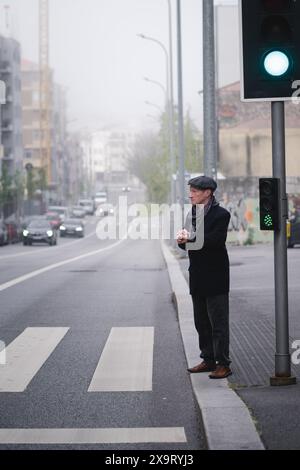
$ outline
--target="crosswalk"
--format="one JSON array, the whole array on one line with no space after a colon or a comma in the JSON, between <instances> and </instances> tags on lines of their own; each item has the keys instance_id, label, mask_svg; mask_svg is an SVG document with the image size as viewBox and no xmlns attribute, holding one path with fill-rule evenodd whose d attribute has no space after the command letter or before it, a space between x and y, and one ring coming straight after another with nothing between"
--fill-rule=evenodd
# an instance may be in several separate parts
<instances>
[{"instance_id":1,"label":"crosswalk","mask_svg":"<svg viewBox=\"0 0 300 470\"><path fill-rule=\"evenodd\" d=\"M154 327L122 327L112 328L102 353L88 389L89 392L140 391L152 391L152 385ZM35 376L70 329L66 327L54 327L40 328L28 328L6 347L5 352L6 362L0 366L0 392L24 392Z\"/></svg>"},{"instance_id":2,"label":"crosswalk","mask_svg":"<svg viewBox=\"0 0 300 470\"><path fill-rule=\"evenodd\" d=\"M159 443L186 443L186 435L183 427L163 427L159 428L155 427L149 428L144 428L107 428L101 429L97 428L79 429L76 428L72 429L0 429L0 444L10 444L14 445L23 444L39 444L50 445L73 444L118 444Z\"/></svg>"},{"instance_id":3,"label":"crosswalk","mask_svg":"<svg viewBox=\"0 0 300 470\"><path fill-rule=\"evenodd\" d=\"M69 330L69 328L27 328L24 332L13 341L10 345L6 347L5 354L5 363L0 366L0 392L21 392L25 391L28 385Z\"/></svg>"},{"instance_id":4,"label":"crosswalk","mask_svg":"<svg viewBox=\"0 0 300 470\"><path fill-rule=\"evenodd\" d=\"M108 337L86 393L152 391L154 332L154 327L119 327L112 328ZM144 428L123 428L55 429L0 429L0 445L7 444L75 444L160 443L182 443L187 442L184 427L146 427ZM27 388L43 366L66 336L71 328L65 327L32 327L26 329L5 348L5 363L0 365L0 398L2 393L20 393L25 392Z\"/></svg>"},{"instance_id":5,"label":"crosswalk","mask_svg":"<svg viewBox=\"0 0 300 470\"><path fill-rule=\"evenodd\" d=\"M112 329L100 359L91 383L89 388L89 392L111 391L152 391L153 348L154 340L154 327L135 328L112 328Z\"/></svg>"}]
</instances>

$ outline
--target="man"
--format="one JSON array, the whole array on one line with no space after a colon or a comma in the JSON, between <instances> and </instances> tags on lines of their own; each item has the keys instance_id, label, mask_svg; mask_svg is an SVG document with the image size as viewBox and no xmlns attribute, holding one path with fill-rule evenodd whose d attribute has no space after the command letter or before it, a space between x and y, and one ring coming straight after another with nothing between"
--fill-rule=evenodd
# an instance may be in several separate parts
<instances>
[{"instance_id":1,"label":"man","mask_svg":"<svg viewBox=\"0 0 300 470\"><path fill-rule=\"evenodd\" d=\"M199 338L200 357L204 360L199 364L187 370L191 373L211 372L210 379L220 379L225 378L232 374L230 367L229 348L229 263L226 245L227 232L230 219L230 215L227 210L219 206L214 196L217 184L212 178L202 176L191 179L188 183L190 187L190 199L193 206L193 227L195 231L195 209L197 204L204 204L204 244L200 250L189 250L190 265L189 269L190 283L190 293L192 297L195 325ZM187 230L183 229L178 233L177 241L181 249L186 249L186 243L195 241Z\"/></svg>"}]
</instances>

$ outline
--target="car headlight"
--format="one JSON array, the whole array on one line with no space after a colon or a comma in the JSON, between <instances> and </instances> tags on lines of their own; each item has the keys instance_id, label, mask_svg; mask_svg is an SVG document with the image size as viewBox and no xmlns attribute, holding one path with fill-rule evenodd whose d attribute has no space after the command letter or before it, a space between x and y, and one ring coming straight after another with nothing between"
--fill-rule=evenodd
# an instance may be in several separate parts
<instances>
[{"instance_id":1,"label":"car headlight","mask_svg":"<svg viewBox=\"0 0 300 470\"><path fill-rule=\"evenodd\" d=\"M78 232L83 230L83 228L82 227L78 227L77 226L76 231L78 231Z\"/></svg>"},{"instance_id":2,"label":"car headlight","mask_svg":"<svg viewBox=\"0 0 300 470\"><path fill-rule=\"evenodd\" d=\"M64 225L61 225L60 227L60 231L61 230L63 231L67 229L66 228Z\"/></svg>"},{"instance_id":3,"label":"car headlight","mask_svg":"<svg viewBox=\"0 0 300 470\"><path fill-rule=\"evenodd\" d=\"M26 237L29 235L29 231L28 230L24 230L23 232L23 236Z\"/></svg>"},{"instance_id":4,"label":"car headlight","mask_svg":"<svg viewBox=\"0 0 300 470\"><path fill-rule=\"evenodd\" d=\"M52 237L53 236L53 232L54 231L51 230L47 231L47 235L48 237Z\"/></svg>"}]
</instances>

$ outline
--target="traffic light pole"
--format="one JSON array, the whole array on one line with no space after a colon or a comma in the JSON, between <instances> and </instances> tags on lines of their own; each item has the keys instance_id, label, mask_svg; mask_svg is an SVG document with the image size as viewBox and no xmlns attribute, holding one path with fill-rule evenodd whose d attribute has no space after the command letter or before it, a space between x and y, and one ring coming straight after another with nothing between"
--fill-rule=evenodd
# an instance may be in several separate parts
<instances>
[{"instance_id":1,"label":"traffic light pole","mask_svg":"<svg viewBox=\"0 0 300 470\"><path fill-rule=\"evenodd\" d=\"M270 378L270 385L290 385L296 383L296 378L291 375L291 361L289 349L288 288L287 257L287 247L286 222L288 215L288 210L286 190L285 147L285 129L284 106L284 101L271 102L272 126L272 150L273 178L280 178L280 219L279 230L274 230L274 263L275 285L275 312L276 334L275 376Z\"/></svg>"}]
</instances>

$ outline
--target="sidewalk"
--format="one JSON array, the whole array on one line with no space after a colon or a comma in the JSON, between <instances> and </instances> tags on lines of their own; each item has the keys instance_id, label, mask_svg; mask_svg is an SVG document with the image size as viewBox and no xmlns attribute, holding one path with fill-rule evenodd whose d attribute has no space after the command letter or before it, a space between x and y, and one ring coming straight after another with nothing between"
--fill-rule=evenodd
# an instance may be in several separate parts
<instances>
[{"instance_id":1,"label":"sidewalk","mask_svg":"<svg viewBox=\"0 0 300 470\"><path fill-rule=\"evenodd\" d=\"M191 375L192 385L202 413L209 449L300 449L300 366L292 366L292 372L298 379L297 385L280 387L269 387L269 377L274 374L274 355L275 335L273 314L274 306L272 251L272 246L266 246L252 247L232 247L228 248L231 265L231 286L230 305L231 327L231 354L233 375L226 380L212 381L204 374ZM168 268L176 305L188 366L200 363L196 334L193 322L192 305L188 289L188 259L179 257L175 251L171 251L167 245L162 246ZM298 315L298 305L295 299L290 312L291 329L294 339L300 339L300 321ZM297 260L290 268L294 272L299 265L300 253L295 252ZM290 289L298 294L298 286L296 280Z\"/></svg>"}]
</instances>

